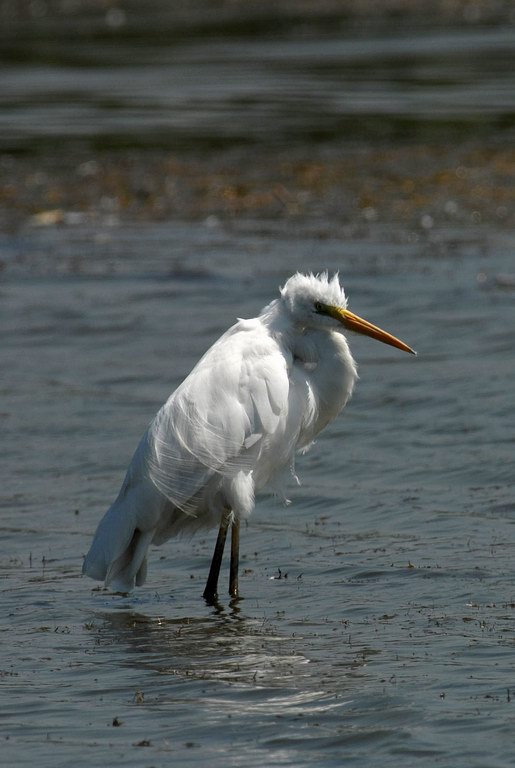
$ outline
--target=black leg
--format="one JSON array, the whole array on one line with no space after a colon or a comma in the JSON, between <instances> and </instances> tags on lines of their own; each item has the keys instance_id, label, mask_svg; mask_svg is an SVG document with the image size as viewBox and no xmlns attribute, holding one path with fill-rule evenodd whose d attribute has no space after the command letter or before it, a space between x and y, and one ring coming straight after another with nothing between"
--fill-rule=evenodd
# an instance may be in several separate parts
<instances>
[{"instance_id":1,"label":"black leg","mask_svg":"<svg viewBox=\"0 0 515 768\"><path fill-rule=\"evenodd\" d=\"M206 601L213 603L217 595L217 589L220 570L228 528L230 521L230 512L225 512L222 516L214 552L207 581L203 596Z\"/></svg>"},{"instance_id":2,"label":"black leg","mask_svg":"<svg viewBox=\"0 0 515 768\"><path fill-rule=\"evenodd\" d=\"M240 528L240 523L239 519L235 518L232 523L231 532L231 550L230 571L229 594L236 599L239 595L238 575L239 563L239 550Z\"/></svg>"}]
</instances>

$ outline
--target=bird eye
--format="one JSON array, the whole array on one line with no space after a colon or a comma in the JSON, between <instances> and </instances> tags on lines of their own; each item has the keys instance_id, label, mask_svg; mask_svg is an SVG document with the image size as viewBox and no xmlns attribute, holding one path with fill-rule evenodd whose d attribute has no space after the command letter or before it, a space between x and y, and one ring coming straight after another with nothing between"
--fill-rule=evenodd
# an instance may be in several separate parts
<instances>
[{"instance_id":1,"label":"bird eye","mask_svg":"<svg viewBox=\"0 0 515 768\"><path fill-rule=\"evenodd\" d=\"M321 313L323 310L323 305L321 302L317 301L314 304L314 308L317 313Z\"/></svg>"}]
</instances>

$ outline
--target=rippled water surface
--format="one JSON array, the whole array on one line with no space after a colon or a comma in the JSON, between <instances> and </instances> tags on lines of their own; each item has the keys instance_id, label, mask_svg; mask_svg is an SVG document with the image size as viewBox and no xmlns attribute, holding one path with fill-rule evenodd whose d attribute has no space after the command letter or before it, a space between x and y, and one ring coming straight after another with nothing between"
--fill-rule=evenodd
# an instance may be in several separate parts
<instances>
[{"instance_id":1,"label":"rippled water surface","mask_svg":"<svg viewBox=\"0 0 515 768\"><path fill-rule=\"evenodd\" d=\"M124 142L174 147L210 146L267 141L268 145L288 141L344 137L431 135L438 129L443 135L470 135L487 125L513 129L515 118L515 40L512 16L503 24L487 13L475 19L458 14L449 19L450 3L430 11L422 6L422 14L392 14L375 2L354 17L347 12L358 2L319 8L319 15L286 3L286 12L275 15L272 4L192 3L184 5L155 0L144 5L125 0L126 11L101 10L103 4L82 2L63 4L63 11L38 15L27 24L24 13L5 0L0 5L3 30L0 34L0 146L23 148L71 140L118 146ZM96 14L79 13L82 6L95 8Z\"/></svg>"},{"instance_id":2,"label":"rippled water surface","mask_svg":"<svg viewBox=\"0 0 515 768\"><path fill-rule=\"evenodd\" d=\"M299 218L266 219L248 214L239 218L146 222L34 219L1 234L0 323L2 482L0 490L0 661L2 762L6 765L73 766L371 766L443 765L458 768L508 766L514 759L515 633L513 385L515 283L514 232L487 223L425 221L415 232L400 231L396 223L372 219L356 232L327 215L321 227ZM417 359L363 338L351 338L361 377L352 402L296 467L303 485L290 487L291 506L263 496L242 536L241 601L226 597L227 570L222 574L220 605L208 607L201 597L214 543L214 533L170 542L151 553L148 583L131 597L112 595L79 575L97 521L116 494L137 441L157 409L209 345L238 317L253 317L295 269L339 269L353 310L405 339L420 352ZM329 85L334 59L344 55L342 44L299 44L276 51L266 36L262 44L225 48L205 42L206 62L245 55L259 62L255 77L271 110L280 81L262 76L270 60L296 78L305 66ZM393 42L385 35L372 44L347 43L347 50L368 60L367 45L383 56ZM387 84L408 105L411 86L394 77ZM146 72L135 55L135 80ZM57 115L51 102L43 108L50 121ZM457 88L463 105L471 92Z\"/></svg>"}]
</instances>

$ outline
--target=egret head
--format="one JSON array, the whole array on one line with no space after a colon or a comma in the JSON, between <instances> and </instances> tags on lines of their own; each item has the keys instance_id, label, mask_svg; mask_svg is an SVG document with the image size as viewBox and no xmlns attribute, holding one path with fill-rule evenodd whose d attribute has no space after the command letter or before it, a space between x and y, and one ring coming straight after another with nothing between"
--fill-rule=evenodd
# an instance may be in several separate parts
<instances>
[{"instance_id":1,"label":"egret head","mask_svg":"<svg viewBox=\"0 0 515 768\"><path fill-rule=\"evenodd\" d=\"M331 279L326 271L318 275L297 273L290 277L281 289L281 297L292 315L299 323L308 325L319 324L324 316L320 311L321 306L332 306L347 309L347 300L343 289L340 285L337 272Z\"/></svg>"},{"instance_id":2,"label":"egret head","mask_svg":"<svg viewBox=\"0 0 515 768\"><path fill-rule=\"evenodd\" d=\"M347 300L344 290L340 285L337 272L331 279L326 272L317 275L297 273L290 278L281 289L281 298L296 325L300 327L322 328L343 331L344 329L372 337L382 342L414 354L414 350L399 339L351 312L347 308Z\"/></svg>"}]
</instances>

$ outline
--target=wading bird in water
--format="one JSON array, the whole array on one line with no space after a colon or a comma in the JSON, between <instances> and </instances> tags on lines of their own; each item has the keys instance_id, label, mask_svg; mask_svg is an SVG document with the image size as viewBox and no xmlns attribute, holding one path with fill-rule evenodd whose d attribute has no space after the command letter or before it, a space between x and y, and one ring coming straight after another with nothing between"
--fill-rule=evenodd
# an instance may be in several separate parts
<instances>
[{"instance_id":1,"label":"wading bird in water","mask_svg":"<svg viewBox=\"0 0 515 768\"><path fill-rule=\"evenodd\" d=\"M127 592L144 583L147 575L147 551L150 544L160 545L173 536L219 525L219 531L203 598L212 603L217 595L218 579L227 532L231 527L230 595L238 597L239 522L248 519L254 507L256 493L266 487L277 490L285 470L294 474L294 453L307 449L317 435L336 417L349 400L358 374L344 332L358 332L413 354L408 345L348 310L346 296L337 276L296 273L286 282L279 295L253 319L241 319L215 342L155 416L134 454L118 497L102 519L84 563L83 572L116 591Z\"/></svg>"}]
</instances>

